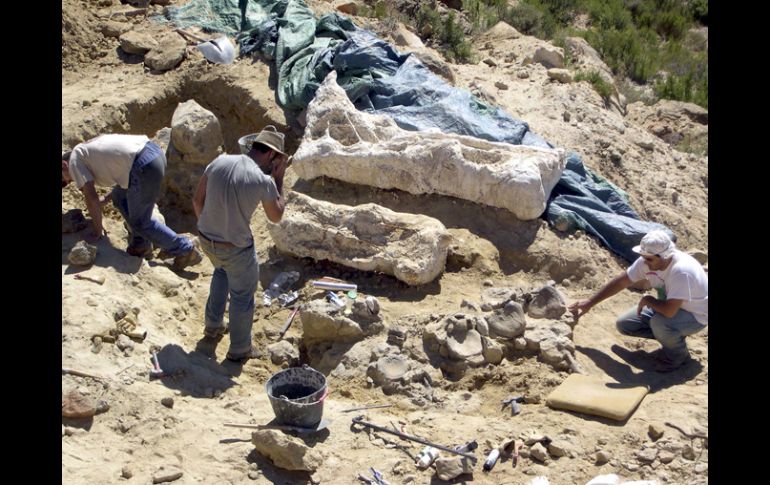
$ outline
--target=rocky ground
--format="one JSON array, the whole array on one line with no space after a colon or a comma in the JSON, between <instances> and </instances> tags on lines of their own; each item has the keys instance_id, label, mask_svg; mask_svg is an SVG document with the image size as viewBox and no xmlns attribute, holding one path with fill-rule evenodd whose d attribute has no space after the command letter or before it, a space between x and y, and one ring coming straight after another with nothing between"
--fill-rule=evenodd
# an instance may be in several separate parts
<instances>
[{"instance_id":1,"label":"rocky ground","mask_svg":"<svg viewBox=\"0 0 770 485\"><path fill-rule=\"evenodd\" d=\"M528 307L523 335L497 335L499 358L486 351L462 364L462 353L449 338L461 318L514 313L488 306L493 288L509 288L522 310L530 304L525 295L551 282L568 303L587 296L627 265L587 234L560 234L541 220L519 221L506 211L443 196L423 196L344 183L326 178L303 182L289 169L286 188L348 206L373 202L395 211L438 218L452 238L445 272L429 284L411 287L393 277L280 253L269 235L267 220L259 209L251 223L261 265L259 303L263 290L280 271L298 271L301 300L309 305L278 344L278 332L291 310L258 305L254 328L255 344L265 355L239 369L226 363L227 336L215 350L201 346L203 314L212 268L208 260L181 271L156 258L144 260L125 254L126 232L118 212L107 208L105 221L108 237L98 242L95 262L86 268L70 263L69 254L83 233L62 233L62 366L102 377L62 376L62 392L69 416L62 420L62 483L158 483L169 479L179 483L359 483L355 475L376 467L390 483L444 483L433 468L418 470L411 459L422 447L381 432L368 433L352 429L348 408L380 403L393 406L364 412L369 421L450 446L477 439L479 457L506 439L545 435L554 440L545 452L537 445L525 446L517 467L506 459L487 474L474 467L472 482L522 484L541 474L553 484L582 484L600 473L677 484L707 483L708 462L708 330L687 339L695 361L679 373L658 374L630 364L618 355L625 349L655 350L657 343L620 336L614 328L614 316L636 303L643 293L627 291L600 305L574 325L567 316L535 318ZM555 145L579 153L587 166L626 191L642 218L662 223L676 232L680 249L703 253L708 245L708 156L680 151L683 139L707 140L707 112L670 102L651 106L603 101L587 82L570 82L538 60L537 48L556 49L539 40L500 28L476 40L484 60L477 65L448 64L432 49L420 46L388 24L357 17L355 21L426 60L436 71L530 124L531 129ZM149 69L144 54L126 54L118 36L127 32L149 35L157 44L179 45L171 27L150 22L138 7L110 0L63 0L62 5L62 149L104 132L144 133L152 137L171 124L177 105L192 99L219 119L225 151L237 153L237 139L270 123L289 133L289 151L296 150L302 135L301 123L275 103L273 68L262 62L243 58L228 66L209 64L195 49L182 47L184 58L171 70ZM628 420L621 422L547 408L545 399L571 372L544 350L543 326L564 332L579 367L587 374L621 382L647 385L652 389ZM263 386L272 373L297 362L308 362L327 373L330 394L323 409L329 428L304 440L272 430L256 433L222 423L266 423L274 417ZM325 275L358 283L359 301L370 295L379 301L379 314L369 320L350 315L352 333L319 332L312 315L324 315L323 295L308 283ZM168 224L179 232L194 232L193 208L184 193L190 182L181 176L171 180L159 207ZM148 332L145 339L109 338L109 331L127 319ZM68 186L62 193L62 213L85 206L80 192ZM149 379L151 349L159 349L160 360L171 377ZM500 400L513 395L526 395L520 415L500 410ZM340 2L309 1L316 14L332 11ZM463 334L487 338L477 319ZM177 167L203 167L184 159ZM472 480L467 473L449 483ZM150 13L164 8L152 2Z\"/></svg>"}]
</instances>

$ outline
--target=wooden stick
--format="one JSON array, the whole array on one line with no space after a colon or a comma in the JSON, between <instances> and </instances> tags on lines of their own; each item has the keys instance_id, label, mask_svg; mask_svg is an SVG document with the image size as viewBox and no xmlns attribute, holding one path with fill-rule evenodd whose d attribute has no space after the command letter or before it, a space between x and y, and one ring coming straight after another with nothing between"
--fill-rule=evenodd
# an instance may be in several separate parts
<instances>
[{"instance_id":1,"label":"wooden stick","mask_svg":"<svg viewBox=\"0 0 770 485\"><path fill-rule=\"evenodd\" d=\"M201 42L206 42L207 40L197 36L189 32L183 30L179 28L178 28L174 30L184 37L188 37L196 41Z\"/></svg>"},{"instance_id":2,"label":"wooden stick","mask_svg":"<svg viewBox=\"0 0 770 485\"><path fill-rule=\"evenodd\" d=\"M700 438L707 439L708 437L702 434L690 433L686 432L686 431L677 425L670 422L665 422L666 425L671 427L679 431L687 437L691 439L696 438Z\"/></svg>"},{"instance_id":3,"label":"wooden stick","mask_svg":"<svg viewBox=\"0 0 770 485\"><path fill-rule=\"evenodd\" d=\"M106 378L72 369L62 367L62 373L72 375L91 378L99 380L106 381Z\"/></svg>"},{"instance_id":4,"label":"wooden stick","mask_svg":"<svg viewBox=\"0 0 770 485\"><path fill-rule=\"evenodd\" d=\"M342 412L351 412L360 410L364 410L380 408L385 408L392 407L392 404L383 404L381 405L372 405L360 407L346 409L341 411Z\"/></svg>"}]
</instances>

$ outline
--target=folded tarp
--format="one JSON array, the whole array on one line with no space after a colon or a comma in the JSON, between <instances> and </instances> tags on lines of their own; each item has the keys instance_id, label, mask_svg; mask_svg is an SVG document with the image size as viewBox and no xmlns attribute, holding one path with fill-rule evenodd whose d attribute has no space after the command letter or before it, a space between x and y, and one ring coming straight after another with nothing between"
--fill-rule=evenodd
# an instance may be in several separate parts
<instances>
[{"instance_id":1,"label":"folded tarp","mask_svg":"<svg viewBox=\"0 0 770 485\"><path fill-rule=\"evenodd\" d=\"M513 118L499 108L490 107L469 92L452 86L434 74L413 55L400 53L370 32L355 26L350 19L335 13L325 15L318 19L302 0L193 0L180 7L167 7L164 17L181 27L196 25L207 31L237 35L241 55L258 54L268 60L274 60L278 73L277 100L283 108L299 111L305 108L328 73L333 69L338 73L337 81L359 110L388 114L402 128L410 130L438 129L444 132L471 136L485 140L546 147L554 147L529 129L527 123ZM580 228L596 236L610 249L631 262L636 256L631 250L649 230L663 226L641 220L628 204L623 193L585 168L576 153L565 170L559 183L551 194L551 201L543 217L559 229Z\"/></svg>"},{"instance_id":2,"label":"folded tarp","mask_svg":"<svg viewBox=\"0 0 770 485\"><path fill-rule=\"evenodd\" d=\"M604 179L585 168L577 154L571 153L568 157L566 166L559 181L552 191L546 211L546 219L558 229L565 232L572 232L576 229L581 229L597 237L603 244L628 261L634 261L639 256L631 250L647 232L656 229L663 229L675 240L674 234L663 225L651 222L642 221L628 203L626 194Z\"/></svg>"}]
</instances>

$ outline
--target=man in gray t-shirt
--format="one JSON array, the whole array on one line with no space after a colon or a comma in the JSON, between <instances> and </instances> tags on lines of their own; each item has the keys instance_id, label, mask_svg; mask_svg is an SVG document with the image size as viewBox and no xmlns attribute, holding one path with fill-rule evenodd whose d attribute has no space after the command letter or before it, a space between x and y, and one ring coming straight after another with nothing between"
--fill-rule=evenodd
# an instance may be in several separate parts
<instances>
[{"instance_id":1,"label":"man in gray t-shirt","mask_svg":"<svg viewBox=\"0 0 770 485\"><path fill-rule=\"evenodd\" d=\"M214 267L205 313L205 339L217 340L225 333L224 314L228 293L230 297L229 321L230 341L227 359L242 363L258 354L251 344L251 332L254 314L254 297L259 277L259 268L250 227L251 218L260 202L268 219L275 224L281 220L284 209L282 190L284 174L288 164L284 146L284 136L272 126L267 126L258 135L246 155L221 155L209 164L202 175L193 199L193 204L198 221L201 248L211 261Z\"/></svg>"}]
</instances>

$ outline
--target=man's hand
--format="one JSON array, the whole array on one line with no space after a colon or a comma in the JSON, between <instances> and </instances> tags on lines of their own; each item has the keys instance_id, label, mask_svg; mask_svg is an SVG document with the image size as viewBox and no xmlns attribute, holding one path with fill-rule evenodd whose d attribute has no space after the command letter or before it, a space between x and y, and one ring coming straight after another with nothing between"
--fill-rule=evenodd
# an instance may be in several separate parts
<instances>
[{"instance_id":1,"label":"man's hand","mask_svg":"<svg viewBox=\"0 0 770 485\"><path fill-rule=\"evenodd\" d=\"M568 308L573 315L575 322L592 308L592 306L589 300L583 300L570 305Z\"/></svg>"},{"instance_id":2,"label":"man's hand","mask_svg":"<svg viewBox=\"0 0 770 485\"><path fill-rule=\"evenodd\" d=\"M646 295L642 298L641 298L638 304L637 309L637 315L641 315L641 313L645 307L648 307L653 308L653 304L657 301L656 299L649 295Z\"/></svg>"},{"instance_id":3,"label":"man's hand","mask_svg":"<svg viewBox=\"0 0 770 485\"><path fill-rule=\"evenodd\" d=\"M286 168L288 167L288 157L283 155L278 154L278 156L274 159L273 163L272 174L275 180L283 180Z\"/></svg>"}]
</instances>

